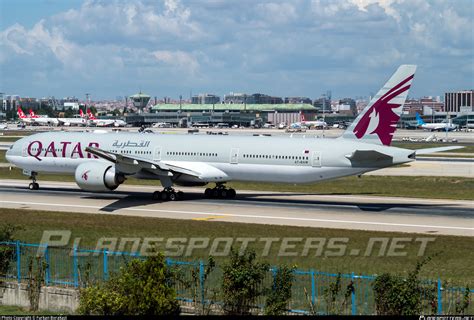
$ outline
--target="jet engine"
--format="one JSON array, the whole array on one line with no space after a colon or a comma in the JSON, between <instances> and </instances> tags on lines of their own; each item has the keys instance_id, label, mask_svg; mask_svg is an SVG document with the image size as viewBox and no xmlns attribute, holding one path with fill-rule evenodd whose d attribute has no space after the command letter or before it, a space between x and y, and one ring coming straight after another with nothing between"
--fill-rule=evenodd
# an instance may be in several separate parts
<instances>
[{"instance_id":1,"label":"jet engine","mask_svg":"<svg viewBox=\"0 0 474 320\"><path fill-rule=\"evenodd\" d=\"M115 190L119 185L125 181L125 177L121 174L117 174L114 165L105 162L95 161L89 161L81 164L76 168L75 175L75 179L77 184L82 190L99 192L102 191L108 191Z\"/></svg>"}]
</instances>

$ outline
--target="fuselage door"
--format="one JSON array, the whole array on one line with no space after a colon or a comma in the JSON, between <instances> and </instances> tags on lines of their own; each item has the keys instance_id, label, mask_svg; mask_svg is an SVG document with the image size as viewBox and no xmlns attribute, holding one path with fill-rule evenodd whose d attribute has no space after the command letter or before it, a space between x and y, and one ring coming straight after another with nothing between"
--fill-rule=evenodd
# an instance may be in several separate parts
<instances>
[{"instance_id":1,"label":"fuselage door","mask_svg":"<svg viewBox=\"0 0 474 320\"><path fill-rule=\"evenodd\" d=\"M238 148L233 148L231 149L230 158L230 163L233 164L238 164L239 150Z\"/></svg>"},{"instance_id":2,"label":"fuselage door","mask_svg":"<svg viewBox=\"0 0 474 320\"><path fill-rule=\"evenodd\" d=\"M28 155L28 144L24 144L22 147L22 157L27 157Z\"/></svg>"},{"instance_id":3,"label":"fuselage door","mask_svg":"<svg viewBox=\"0 0 474 320\"><path fill-rule=\"evenodd\" d=\"M314 151L312 152L311 165L314 167L321 167L321 153L318 151Z\"/></svg>"},{"instance_id":4,"label":"fuselage door","mask_svg":"<svg viewBox=\"0 0 474 320\"><path fill-rule=\"evenodd\" d=\"M161 161L161 157L162 147L155 147L153 156L153 160L156 161Z\"/></svg>"}]
</instances>

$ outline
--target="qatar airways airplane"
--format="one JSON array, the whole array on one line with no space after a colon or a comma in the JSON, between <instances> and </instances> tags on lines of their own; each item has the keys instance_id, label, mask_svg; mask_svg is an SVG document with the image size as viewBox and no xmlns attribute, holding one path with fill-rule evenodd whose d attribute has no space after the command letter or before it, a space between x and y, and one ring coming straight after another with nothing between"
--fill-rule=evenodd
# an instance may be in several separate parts
<instances>
[{"instance_id":1,"label":"qatar airways airplane","mask_svg":"<svg viewBox=\"0 0 474 320\"><path fill-rule=\"evenodd\" d=\"M341 137L334 139L322 139L274 137L194 135L168 135L128 133L48 132L24 137L13 144L6 155L8 161L21 168L33 181L28 188L38 190L37 175L43 173L74 174L77 185L83 190L97 192L114 190L129 177L160 180L164 190L153 192L153 198L163 200L179 200L183 194L174 190L172 185L204 185L215 182L216 187L205 189L206 197L233 198L236 194L235 190L226 188L225 183L229 181L254 181L284 183L308 183L354 175L413 161L417 155L459 148L454 146L416 150L403 149L390 146L394 132L415 73L416 65L402 65L387 82Z\"/></svg>"}]
</instances>

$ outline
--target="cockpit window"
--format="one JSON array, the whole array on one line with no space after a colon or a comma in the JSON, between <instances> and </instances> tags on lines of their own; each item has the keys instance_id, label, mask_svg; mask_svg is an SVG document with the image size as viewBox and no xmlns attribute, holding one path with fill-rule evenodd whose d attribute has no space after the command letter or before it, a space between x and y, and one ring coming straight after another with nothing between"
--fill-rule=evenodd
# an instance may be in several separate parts
<instances>
[{"instance_id":1,"label":"cockpit window","mask_svg":"<svg viewBox=\"0 0 474 320\"><path fill-rule=\"evenodd\" d=\"M11 149L9 150L13 149L13 145L10 145L9 149Z\"/></svg>"}]
</instances>

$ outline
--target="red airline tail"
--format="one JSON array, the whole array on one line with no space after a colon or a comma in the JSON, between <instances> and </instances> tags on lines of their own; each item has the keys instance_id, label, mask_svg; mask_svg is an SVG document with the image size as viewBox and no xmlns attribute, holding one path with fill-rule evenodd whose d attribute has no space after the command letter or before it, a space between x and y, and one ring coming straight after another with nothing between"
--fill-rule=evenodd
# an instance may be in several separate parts
<instances>
[{"instance_id":1,"label":"red airline tail","mask_svg":"<svg viewBox=\"0 0 474 320\"><path fill-rule=\"evenodd\" d=\"M357 117L343 135L344 138L351 139L358 139L370 143L390 145L395 132L397 123L401 116L404 104L413 80L416 69L416 65L401 65L397 70L377 94Z\"/></svg>"},{"instance_id":2,"label":"red airline tail","mask_svg":"<svg viewBox=\"0 0 474 320\"><path fill-rule=\"evenodd\" d=\"M96 117L91 113L90 109L87 109L86 111L88 116L90 120L96 120Z\"/></svg>"},{"instance_id":3,"label":"red airline tail","mask_svg":"<svg viewBox=\"0 0 474 320\"><path fill-rule=\"evenodd\" d=\"M22 110L20 106L17 109L17 113L20 119L24 119L27 118L27 117Z\"/></svg>"},{"instance_id":4,"label":"red airline tail","mask_svg":"<svg viewBox=\"0 0 474 320\"><path fill-rule=\"evenodd\" d=\"M36 116L32 109L29 110L29 111L29 113L31 118L38 118L37 114Z\"/></svg>"},{"instance_id":5,"label":"red airline tail","mask_svg":"<svg viewBox=\"0 0 474 320\"><path fill-rule=\"evenodd\" d=\"M85 116L83 112L82 109L79 109L80 113L80 117L82 118L86 117Z\"/></svg>"}]
</instances>

